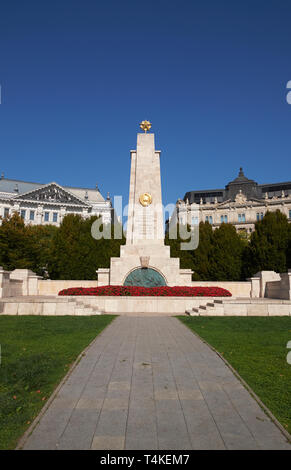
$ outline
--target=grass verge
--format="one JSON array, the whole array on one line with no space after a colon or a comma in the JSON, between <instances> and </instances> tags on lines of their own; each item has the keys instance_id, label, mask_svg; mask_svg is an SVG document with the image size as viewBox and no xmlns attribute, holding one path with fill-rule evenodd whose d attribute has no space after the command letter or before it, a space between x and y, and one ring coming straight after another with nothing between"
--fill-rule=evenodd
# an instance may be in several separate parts
<instances>
[{"instance_id":1,"label":"grass verge","mask_svg":"<svg viewBox=\"0 0 291 470\"><path fill-rule=\"evenodd\" d=\"M287 363L287 342L291 340L291 317L190 317L180 316L180 320L219 352L233 367L252 389L288 432L291 433L291 365Z\"/></svg>"},{"instance_id":2,"label":"grass verge","mask_svg":"<svg viewBox=\"0 0 291 470\"><path fill-rule=\"evenodd\" d=\"M0 316L0 333L1 355L0 378L0 449L13 449L19 439L37 415L53 391L81 352L116 316L110 315L100 315L84 317L68 316L51 317L47 316Z\"/></svg>"}]
</instances>

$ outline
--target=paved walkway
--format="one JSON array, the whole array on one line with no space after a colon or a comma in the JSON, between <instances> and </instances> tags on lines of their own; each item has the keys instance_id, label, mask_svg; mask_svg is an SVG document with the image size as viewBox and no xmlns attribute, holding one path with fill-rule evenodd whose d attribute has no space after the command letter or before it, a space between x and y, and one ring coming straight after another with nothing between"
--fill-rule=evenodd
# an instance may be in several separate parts
<instances>
[{"instance_id":1,"label":"paved walkway","mask_svg":"<svg viewBox=\"0 0 291 470\"><path fill-rule=\"evenodd\" d=\"M125 317L115 319L95 341L64 384L25 444L24 449L145 449L181 450L186 449L286 449L291 447L279 430L269 419L221 359L174 317Z\"/></svg>"}]
</instances>

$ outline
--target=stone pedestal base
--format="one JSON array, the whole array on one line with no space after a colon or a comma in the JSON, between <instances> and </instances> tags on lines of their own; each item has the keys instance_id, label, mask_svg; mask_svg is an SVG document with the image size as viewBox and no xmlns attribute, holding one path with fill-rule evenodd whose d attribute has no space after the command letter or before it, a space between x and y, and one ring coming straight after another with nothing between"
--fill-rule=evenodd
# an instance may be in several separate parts
<instances>
[{"instance_id":1,"label":"stone pedestal base","mask_svg":"<svg viewBox=\"0 0 291 470\"><path fill-rule=\"evenodd\" d=\"M126 245L121 246L120 257L115 257L111 258L110 270L100 269L97 271L98 277L98 286L105 285L123 285L128 275L136 269L147 267L157 271L165 280L166 285L171 286L192 286L192 273L191 269L180 269L179 262L179 258L170 258L170 247L162 245Z\"/></svg>"}]
</instances>

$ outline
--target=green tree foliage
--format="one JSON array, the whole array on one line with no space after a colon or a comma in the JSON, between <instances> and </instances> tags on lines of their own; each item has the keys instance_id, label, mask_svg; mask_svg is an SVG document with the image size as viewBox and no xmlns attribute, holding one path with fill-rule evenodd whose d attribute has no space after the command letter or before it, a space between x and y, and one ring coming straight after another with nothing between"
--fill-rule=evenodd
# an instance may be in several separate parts
<instances>
[{"instance_id":1,"label":"green tree foliage","mask_svg":"<svg viewBox=\"0 0 291 470\"><path fill-rule=\"evenodd\" d=\"M4 219L0 228L0 263L6 270L23 269L30 269L40 275L44 276L48 275L51 279L70 279L85 280L96 279L96 270L100 267L109 267L111 256L119 256L120 244L124 243L124 238L115 240L113 238L96 240L91 236L91 225L98 217L84 219L78 215L66 215L59 228L52 225L25 225L21 217L16 213L12 216ZM115 228L111 227L112 234ZM100 231L104 229L101 224Z\"/></svg>"},{"instance_id":2,"label":"green tree foliage","mask_svg":"<svg viewBox=\"0 0 291 470\"><path fill-rule=\"evenodd\" d=\"M273 270L277 272L286 272L290 264L290 238L291 232L287 217L278 210L275 212L267 212L263 219L255 224L255 230L251 236L250 242L244 253L244 268L243 270L246 277L254 274L262 270Z\"/></svg>"},{"instance_id":3,"label":"green tree foliage","mask_svg":"<svg viewBox=\"0 0 291 470\"><path fill-rule=\"evenodd\" d=\"M291 225L289 222L288 227L288 243L286 259L287 269L291 269Z\"/></svg>"},{"instance_id":4,"label":"green tree foliage","mask_svg":"<svg viewBox=\"0 0 291 470\"><path fill-rule=\"evenodd\" d=\"M29 237L28 232L21 217L16 213L3 219L0 229L0 266L1 264L5 270L12 270L18 268L25 268L32 269L33 265L33 258L32 253L33 249L33 245L32 241Z\"/></svg>"},{"instance_id":5,"label":"green tree foliage","mask_svg":"<svg viewBox=\"0 0 291 470\"><path fill-rule=\"evenodd\" d=\"M235 227L232 225L223 223L220 227L213 232L213 239L212 248L210 254L210 279L213 280L228 281L226 280L235 281L240 280L242 275L242 255L244 247L247 242L242 239L236 231Z\"/></svg>"},{"instance_id":6,"label":"green tree foliage","mask_svg":"<svg viewBox=\"0 0 291 470\"><path fill-rule=\"evenodd\" d=\"M169 238L168 232L165 237L165 244L170 246L170 257L176 257L180 258L180 269L193 269L193 252L186 250L181 250L180 245L185 242L187 242L187 240L182 239L180 235L181 231L177 227L176 238ZM182 227L182 233L188 232L189 234L191 229L189 225L186 227Z\"/></svg>"},{"instance_id":7,"label":"green tree foliage","mask_svg":"<svg viewBox=\"0 0 291 470\"><path fill-rule=\"evenodd\" d=\"M39 225L33 226L25 226L23 219L16 213L11 216L3 219L0 229L0 263L6 270L23 269L30 269L38 274L43 275L49 259L52 238L57 229L56 227L50 225L44 226Z\"/></svg>"},{"instance_id":8,"label":"green tree foliage","mask_svg":"<svg viewBox=\"0 0 291 470\"><path fill-rule=\"evenodd\" d=\"M124 239L118 240L114 240L112 236L108 239L102 238L99 240L94 239L91 234L91 228L93 223L98 217L93 217L84 220L80 215L67 215L63 220L58 230L53 238L48 267L49 274L52 279L62 279L91 280L96 279L96 270L100 267L109 267L110 263L110 257L115 256L119 256L119 246L124 243ZM101 224L100 231L104 228ZM115 228L111 227L112 233Z\"/></svg>"},{"instance_id":9,"label":"green tree foliage","mask_svg":"<svg viewBox=\"0 0 291 470\"><path fill-rule=\"evenodd\" d=\"M25 226L23 221L17 213L12 216L4 219L0 228L0 264L6 269L27 268L43 276L47 270L50 279L70 279L85 280L96 279L96 270L100 267L110 267L110 257L118 257L120 252L120 245L125 243L125 239L103 238L96 240L91 236L91 227L96 217L85 219L78 215L69 215L65 216L60 226L45 225ZM165 242L171 248L171 257L180 257L180 267L193 269L193 280L213 280L217 281L230 280L234 281L247 278L261 270L274 270L278 272L284 272L291 268L291 225L283 214L279 211L265 214L264 219L256 223L256 229L252 234L249 240L236 233L235 228L229 224L223 224L215 231L208 222L199 224L199 244L197 250L180 250L180 242L185 242L178 233L177 239L171 239L166 235ZM114 227L110 228L113 236ZM101 225L100 231L106 228ZM191 231L189 225L186 230Z\"/></svg>"},{"instance_id":10,"label":"green tree foliage","mask_svg":"<svg viewBox=\"0 0 291 470\"><path fill-rule=\"evenodd\" d=\"M199 244L197 249L192 252L193 264L192 268L194 272L193 279L196 280L211 280L211 261L213 245L213 239L214 233L211 225L207 222L199 224Z\"/></svg>"},{"instance_id":11,"label":"green tree foliage","mask_svg":"<svg viewBox=\"0 0 291 470\"><path fill-rule=\"evenodd\" d=\"M194 271L193 280L237 280L241 279L242 263L242 252L244 247L247 242L241 239L232 225L228 224L223 224L217 229L213 231L212 226L207 222L201 222L199 226L199 244L196 250L180 250L181 239L174 240L166 237L166 243L171 246L171 256L180 258L180 264L181 268L190 268Z\"/></svg>"},{"instance_id":12,"label":"green tree foliage","mask_svg":"<svg viewBox=\"0 0 291 470\"><path fill-rule=\"evenodd\" d=\"M194 271L193 280L237 280L241 279L242 263L242 252L244 247L247 242L241 239L232 225L228 224L222 224L218 229L213 230L211 225L207 222L205 223L201 222L199 226L199 244L197 249L182 251L180 248L181 239L173 240L166 238L167 242L171 247L171 256L180 258L180 264L181 268L190 268Z\"/></svg>"},{"instance_id":13,"label":"green tree foliage","mask_svg":"<svg viewBox=\"0 0 291 470\"><path fill-rule=\"evenodd\" d=\"M38 274L44 277L48 277L48 265L50 261L51 253L52 242L54 237L58 230L57 226L49 225L37 225L33 226L28 226L26 227L28 235L30 239L32 247L31 251L32 265L32 270Z\"/></svg>"}]
</instances>

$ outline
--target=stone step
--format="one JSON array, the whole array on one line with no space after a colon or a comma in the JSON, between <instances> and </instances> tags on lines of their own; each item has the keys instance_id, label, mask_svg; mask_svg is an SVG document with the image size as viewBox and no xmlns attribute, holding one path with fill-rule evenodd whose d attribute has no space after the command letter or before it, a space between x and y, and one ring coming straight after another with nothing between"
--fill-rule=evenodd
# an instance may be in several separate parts
<instances>
[{"instance_id":1,"label":"stone step","mask_svg":"<svg viewBox=\"0 0 291 470\"><path fill-rule=\"evenodd\" d=\"M194 309L194 308L190 310L185 310L185 314L189 315L190 316L199 316L198 309Z\"/></svg>"},{"instance_id":2,"label":"stone step","mask_svg":"<svg viewBox=\"0 0 291 470\"><path fill-rule=\"evenodd\" d=\"M191 316L205 316L220 315L224 315L224 308L222 304L223 303L217 304L213 302L209 302L205 305L201 305L198 307L193 307L192 310L186 310L185 313Z\"/></svg>"}]
</instances>

